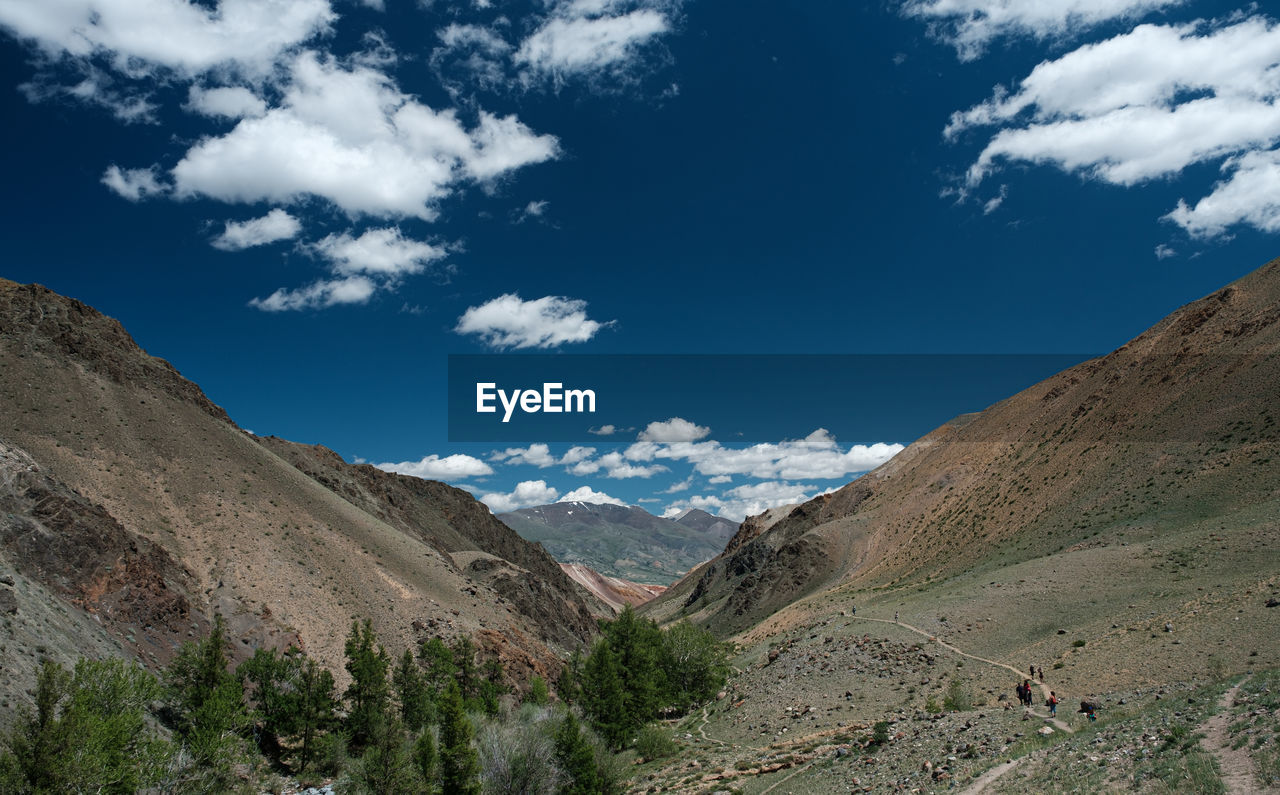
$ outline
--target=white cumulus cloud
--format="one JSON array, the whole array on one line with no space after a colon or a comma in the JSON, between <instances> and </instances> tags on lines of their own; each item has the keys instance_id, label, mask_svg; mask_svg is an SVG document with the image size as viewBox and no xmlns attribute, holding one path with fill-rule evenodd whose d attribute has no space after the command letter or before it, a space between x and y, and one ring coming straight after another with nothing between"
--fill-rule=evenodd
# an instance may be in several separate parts
<instances>
[{"instance_id":1,"label":"white cumulus cloud","mask_svg":"<svg viewBox=\"0 0 1280 795\"><path fill-rule=\"evenodd\" d=\"M494 514L509 512L531 506L548 504L556 502L559 493L555 488L548 486L543 480L521 481L510 493L488 493L479 497L480 501L486 504Z\"/></svg>"},{"instance_id":2,"label":"white cumulus cloud","mask_svg":"<svg viewBox=\"0 0 1280 795\"><path fill-rule=\"evenodd\" d=\"M217 118L236 119L260 116L266 112L267 107L266 102L249 89L242 86L232 86L209 88L192 85L189 89L187 108L202 115Z\"/></svg>"},{"instance_id":3,"label":"white cumulus cloud","mask_svg":"<svg viewBox=\"0 0 1280 795\"><path fill-rule=\"evenodd\" d=\"M37 42L48 54L81 58L106 54L121 72L137 74L147 66L160 66L185 74L197 74L219 67L230 67L246 73L265 74L282 53L325 30L336 17L327 0L220 0L215 4L169 0L0 0L0 24L20 37Z\"/></svg>"},{"instance_id":4,"label":"white cumulus cloud","mask_svg":"<svg viewBox=\"0 0 1280 795\"><path fill-rule=\"evenodd\" d=\"M226 221L223 233L211 241L213 247L228 251L238 251L283 240L291 239L299 234L302 226L297 219L283 210L274 208L264 216L242 222Z\"/></svg>"},{"instance_id":5,"label":"white cumulus cloud","mask_svg":"<svg viewBox=\"0 0 1280 795\"><path fill-rule=\"evenodd\" d=\"M387 471L421 478L448 481L457 481L472 477L492 475L494 470L482 460L463 454L456 454L443 457L433 454L416 461L376 464L377 468Z\"/></svg>"},{"instance_id":6,"label":"white cumulus cloud","mask_svg":"<svg viewBox=\"0 0 1280 795\"><path fill-rule=\"evenodd\" d=\"M584 485L561 496L558 502L579 502L595 504L608 504L622 506L627 506L626 502L602 492L595 491L590 487Z\"/></svg>"},{"instance_id":7,"label":"white cumulus cloud","mask_svg":"<svg viewBox=\"0 0 1280 795\"><path fill-rule=\"evenodd\" d=\"M335 273L347 275L360 273L394 278L403 275L420 273L431 263L446 256L447 252L443 247L403 237L399 227L369 229L356 238L348 234L330 235L313 245L314 250L330 262Z\"/></svg>"},{"instance_id":8,"label":"white cumulus cloud","mask_svg":"<svg viewBox=\"0 0 1280 795\"><path fill-rule=\"evenodd\" d=\"M526 448L511 448L493 453L490 457L491 461L501 462L513 465L529 465L541 468L549 467L558 463L558 459L551 455L547 444L535 443Z\"/></svg>"},{"instance_id":9,"label":"white cumulus cloud","mask_svg":"<svg viewBox=\"0 0 1280 795\"><path fill-rule=\"evenodd\" d=\"M610 324L598 322L587 317L585 301L552 295L524 302L517 294L504 294L481 305L468 308L458 320L455 331L460 334L476 334L486 344L496 349L552 348L563 344L590 340L602 328Z\"/></svg>"},{"instance_id":10,"label":"white cumulus cloud","mask_svg":"<svg viewBox=\"0 0 1280 795\"><path fill-rule=\"evenodd\" d=\"M663 443L696 441L709 435L710 427L701 426L677 416L666 421L649 423L645 430L640 432L637 438L641 441L645 441Z\"/></svg>"},{"instance_id":11,"label":"white cumulus cloud","mask_svg":"<svg viewBox=\"0 0 1280 795\"><path fill-rule=\"evenodd\" d=\"M1166 216L1193 237L1208 238L1223 235L1232 225L1245 224L1269 233L1280 232L1280 150L1250 152L1239 157L1228 159L1221 168L1229 176L1216 184L1210 194L1189 205L1183 200ZM1164 258L1158 249L1157 256Z\"/></svg>"},{"instance_id":12,"label":"white cumulus cloud","mask_svg":"<svg viewBox=\"0 0 1280 795\"><path fill-rule=\"evenodd\" d=\"M204 196L227 202L293 202L309 196L324 198L352 216L436 218L436 205L460 180L489 181L521 167L557 157L559 145L553 136L536 134L514 116L500 117L480 110L477 123L468 130L453 110L437 111L401 92L389 76L362 63L344 65L332 58L305 51L290 64L288 86L278 106L257 117L243 119L228 133L205 138L192 147L171 171L179 196Z\"/></svg>"},{"instance_id":13,"label":"white cumulus cloud","mask_svg":"<svg viewBox=\"0 0 1280 795\"><path fill-rule=\"evenodd\" d=\"M663 14L649 9L639 9L623 15L590 17L580 16L555 17L551 19L521 43L514 60L537 74L563 77L568 74L599 71L635 57L637 48L650 39L669 30L669 22Z\"/></svg>"}]
</instances>

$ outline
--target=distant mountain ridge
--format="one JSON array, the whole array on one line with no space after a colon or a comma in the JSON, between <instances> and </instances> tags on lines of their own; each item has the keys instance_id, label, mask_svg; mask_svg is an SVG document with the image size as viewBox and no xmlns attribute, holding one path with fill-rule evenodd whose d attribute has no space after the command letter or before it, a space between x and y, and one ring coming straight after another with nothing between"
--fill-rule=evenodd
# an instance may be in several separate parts
<instances>
[{"instance_id":1,"label":"distant mountain ridge","mask_svg":"<svg viewBox=\"0 0 1280 795\"><path fill-rule=\"evenodd\" d=\"M542 544L560 564L581 564L603 575L637 583L665 585L672 583L698 564L718 554L737 529L737 524L697 509L687 511L674 520L658 517L637 506L570 502L533 507L498 515L500 519L524 538Z\"/></svg>"}]
</instances>

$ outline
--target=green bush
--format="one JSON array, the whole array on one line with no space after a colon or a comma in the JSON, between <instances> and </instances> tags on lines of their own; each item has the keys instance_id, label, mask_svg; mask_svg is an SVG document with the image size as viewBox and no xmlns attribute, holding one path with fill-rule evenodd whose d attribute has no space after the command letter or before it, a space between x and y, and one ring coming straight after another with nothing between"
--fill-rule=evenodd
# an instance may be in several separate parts
<instances>
[{"instance_id":1,"label":"green bush","mask_svg":"<svg viewBox=\"0 0 1280 795\"><path fill-rule=\"evenodd\" d=\"M965 711L973 708L972 697L967 686L958 679L953 679L949 685L943 703L943 708L948 711Z\"/></svg>"},{"instance_id":2,"label":"green bush","mask_svg":"<svg viewBox=\"0 0 1280 795\"><path fill-rule=\"evenodd\" d=\"M638 754L643 760L648 761L665 758L672 756L677 752L677 746L669 731L663 729L657 726L650 725L644 727L639 733L635 747Z\"/></svg>"}]
</instances>

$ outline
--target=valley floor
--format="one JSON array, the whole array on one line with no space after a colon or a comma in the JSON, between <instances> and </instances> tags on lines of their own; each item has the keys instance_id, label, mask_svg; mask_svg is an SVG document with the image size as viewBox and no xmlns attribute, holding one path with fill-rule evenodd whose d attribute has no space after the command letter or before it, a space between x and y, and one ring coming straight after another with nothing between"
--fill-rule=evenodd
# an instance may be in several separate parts
<instances>
[{"instance_id":1,"label":"valley floor","mask_svg":"<svg viewBox=\"0 0 1280 795\"><path fill-rule=\"evenodd\" d=\"M1012 692L1019 670L888 620L873 622L851 616L796 628L742 654L722 698L673 727L682 750L676 757L640 765L631 791L704 793L933 792L1002 793L1115 791L1233 793L1280 792L1280 671L1273 669L1210 684L1188 682L1090 695L1103 704L1095 723L1075 711L1080 701L1063 699L1055 721L1038 700L1031 711L1016 705ZM880 742L875 742L876 723L882 721Z\"/></svg>"}]
</instances>

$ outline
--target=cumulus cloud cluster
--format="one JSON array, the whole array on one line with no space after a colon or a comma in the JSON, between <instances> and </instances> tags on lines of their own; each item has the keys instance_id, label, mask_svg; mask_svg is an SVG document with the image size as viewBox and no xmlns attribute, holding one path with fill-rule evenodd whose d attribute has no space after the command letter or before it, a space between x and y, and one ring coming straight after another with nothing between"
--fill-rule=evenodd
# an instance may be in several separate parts
<instances>
[{"instance_id":1,"label":"cumulus cloud cluster","mask_svg":"<svg viewBox=\"0 0 1280 795\"><path fill-rule=\"evenodd\" d=\"M262 114L242 118L228 133L207 137L189 149L172 171L178 196L200 195L229 202L290 202L306 197L321 197L353 216L436 218L436 204L461 180L487 181L519 168L556 157L558 144L554 136L536 134L514 116L500 117L480 110L477 124L468 128L452 109L438 111L403 93L389 76L374 68L305 51L289 64L289 82L278 104Z\"/></svg>"},{"instance_id":2,"label":"cumulus cloud cluster","mask_svg":"<svg viewBox=\"0 0 1280 795\"><path fill-rule=\"evenodd\" d=\"M391 290L444 253L436 244L407 239L397 227L394 242L377 237L392 233L365 223L436 222L444 200L473 185L488 191L517 170L561 156L558 137L533 130L516 116L488 112L473 92L485 84L483 60L499 62L503 89L643 70L641 48L671 29L679 0L550 0L514 24L487 3L474 2L471 14L492 17L485 25L454 23L439 30L436 59L471 51L471 82L455 107L432 106L401 88L392 71L402 59L383 32L364 31L362 51L336 56L334 30L342 20L329 0L50 0L36 3L0 0L0 28L39 48L37 77L20 88L32 102L65 97L106 108L124 122L156 122L158 88L186 87L183 109L214 126L169 164L110 164L100 181L126 200L207 198L230 204L269 205L265 217L229 221L211 244L226 251L239 251L277 241L308 237L302 208L329 207L350 222L351 229L296 248L323 261L329 274L302 287L283 287L250 305L272 312L366 302L381 290ZM492 306L473 307L459 325L498 347L547 347L590 338L602 325L585 317L579 301L550 297L526 303L505 295ZM541 218L547 202L530 201L517 220ZM491 316L506 307L517 310L514 327ZM363 0L381 11L383 0Z\"/></svg>"},{"instance_id":3,"label":"cumulus cloud cluster","mask_svg":"<svg viewBox=\"0 0 1280 795\"><path fill-rule=\"evenodd\" d=\"M845 450L826 429L818 429L803 439L773 443L764 443L743 447L726 447L717 441L660 443L651 441L638 441L627 448L622 455L629 461L648 462L658 460L684 461L692 464L697 473L708 476L724 476L741 475L762 479L841 478L850 474L869 471L883 463L903 449L902 444L853 445Z\"/></svg>"},{"instance_id":4,"label":"cumulus cloud cluster","mask_svg":"<svg viewBox=\"0 0 1280 795\"><path fill-rule=\"evenodd\" d=\"M0 24L23 38L35 41L50 56L87 58L104 54L119 71L136 74L163 68L190 77L222 66L253 75L266 75L281 53L327 29L337 17L327 0L219 0L214 7L181 0L42 0L38 2L0 1Z\"/></svg>"},{"instance_id":5,"label":"cumulus cloud cluster","mask_svg":"<svg viewBox=\"0 0 1280 795\"><path fill-rule=\"evenodd\" d=\"M951 140L969 131L995 129L965 176L970 190L1009 163L1050 164L1064 171L1123 187L1173 177L1198 164L1219 162L1223 178L1208 195L1195 200L1182 199L1164 216L1195 238L1212 238L1242 223L1270 233L1280 229L1280 189L1277 185L1280 133L1280 26L1265 17L1237 15L1228 21L1179 24L1140 24L1127 32L1079 47L1058 58L1041 62L1012 89L998 88L990 99L953 115L944 132ZM1124 14L1146 11L1154 4L1116 4ZM967 0L968 5L1009 9L1005 5ZM919 6L943 7L941 0Z\"/></svg>"},{"instance_id":6,"label":"cumulus cloud cluster","mask_svg":"<svg viewBox=\"0 0 1280 795\"><path fill-rule=\"evenodd\" d=\"M557 455L548 444L538 443L495 451L488 456L490 465L558 468L575 477L593 476L619 480L638 478L647 479L672 470L677 464L688 467L693 473L653 492L659 496L701 491L667 504L667 515L698 507L734 520L778 506L804 501L825 491L802 480L844 480L883 464L904 448L902 444L840 445L830 433L820 428L803 439L733 447L706 438L710 429L680 418L673 418L649 424L627 448L600 453L597 447L576 445ZM498 512L557 501L573 501L624 504L621 500L583 486L563 496L544 479L521 481L513 491L487 493L479 498ZM736 476L759 481L720 489L710 489L731 483Z\"/></svg>"}]
</instances>

